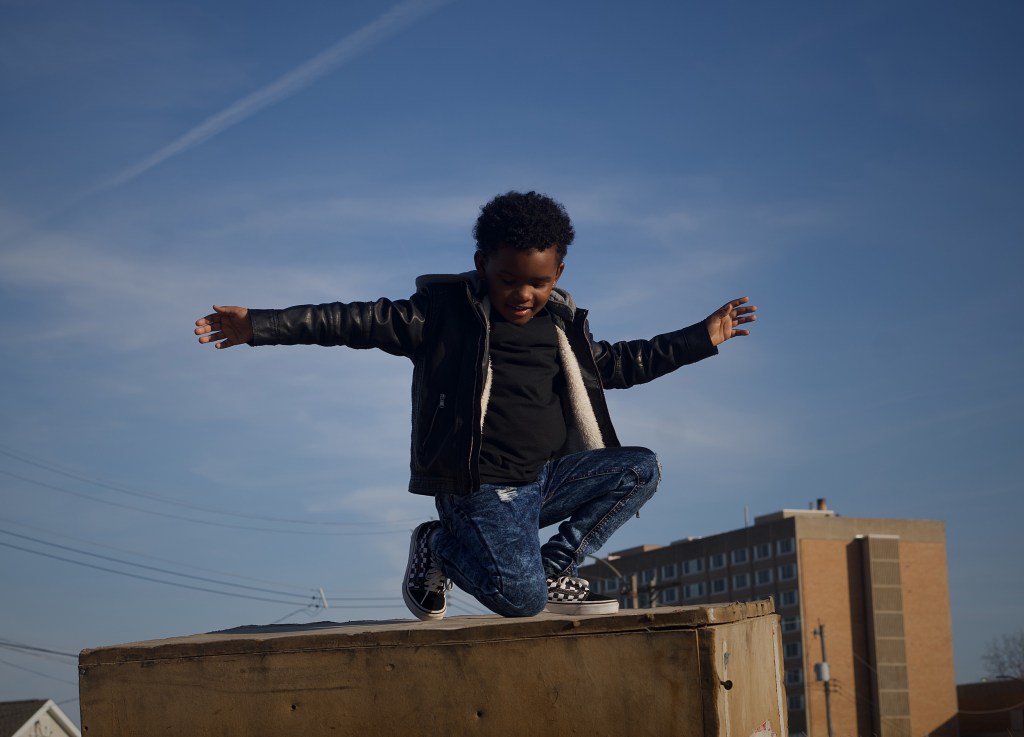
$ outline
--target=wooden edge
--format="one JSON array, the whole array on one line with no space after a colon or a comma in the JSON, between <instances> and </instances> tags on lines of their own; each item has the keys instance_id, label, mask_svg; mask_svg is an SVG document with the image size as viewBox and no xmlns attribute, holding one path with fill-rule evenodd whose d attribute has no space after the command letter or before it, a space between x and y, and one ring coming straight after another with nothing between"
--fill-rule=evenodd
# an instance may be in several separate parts
<instances>
[{"instance_id":1,"label":"wooden edge","mask_svg":"<svg viewBox=\"0 0 1024 737\"><path fill-rule=\"evenodd\" d=\"M241 628L244 632L227 631L101 647L82 650L79 657L80 668L117 663L152 662L168 659L217 657L266 652L295 652L370 647L398 647L455 644L473 642L603 634L644 630L686 629L733 622L775 614L771 600L748 602L621 611L612 615L566 616L545 613L532 618L508 619L497 616L453 617L435 622L401 621L353 623L321 623L283 631L272 627Z\"/></svg>"}]
</instances>

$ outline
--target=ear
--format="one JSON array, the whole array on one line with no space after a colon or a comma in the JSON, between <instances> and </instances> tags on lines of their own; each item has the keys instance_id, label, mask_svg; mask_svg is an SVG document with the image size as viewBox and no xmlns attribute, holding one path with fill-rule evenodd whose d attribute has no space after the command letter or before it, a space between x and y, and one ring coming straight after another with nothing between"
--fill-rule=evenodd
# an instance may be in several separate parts
<instances>
[{"instance_id":1,"label":"ear","mask_svg":"<svg viewBox=\"0 0 1024 737\"><path fill-rule=\"evenodd\" d=\"M561 276L564 270L565 265L564 261L558 264L555 276L555 283L557 283Z\"/></svg>"},{"instance_id":2,"label":"ear","mask_svg":"<svg viewBox=\"0 0 1024 737\"><path fill-rule=\"evenodd\" d=\"M478 272L481 277L485 276L485 272L487 260L483 251L477 250L474 254L474 263Z\"/></svg>"}]
</instances>

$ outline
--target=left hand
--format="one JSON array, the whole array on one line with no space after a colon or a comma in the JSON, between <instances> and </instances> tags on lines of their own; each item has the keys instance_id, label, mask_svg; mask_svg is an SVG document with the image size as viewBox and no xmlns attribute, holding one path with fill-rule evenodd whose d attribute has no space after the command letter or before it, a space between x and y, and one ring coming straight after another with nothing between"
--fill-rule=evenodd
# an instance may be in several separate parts
<instances>
[{"instance_id":1,"label":"left hand","mask_svg":"<svg viewBox=\"0 0 1024 737\"><path fill-rule=\"evenodd\" d=\"M706 319L709 335L713 345L717 346L732 337L749 335L749 330L739 328L736 326L756 321L756 306L747 304L749 300L748 296L731 300L713 313Z\"/></svg>"}]
</instances>

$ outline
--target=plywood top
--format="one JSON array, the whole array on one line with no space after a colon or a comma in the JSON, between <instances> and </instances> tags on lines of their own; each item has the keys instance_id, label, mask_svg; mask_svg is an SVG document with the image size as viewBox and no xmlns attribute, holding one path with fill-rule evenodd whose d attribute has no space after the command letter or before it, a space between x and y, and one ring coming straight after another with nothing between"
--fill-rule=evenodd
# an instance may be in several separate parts
<instances>
[{"instance_id":1,"label":"plywood top","mask_svg":"<svg viewBox=\"0 0 1024 737\"><path fill-rule=\"evenodd\" d=\"M412 620L361 621L343 623L325 622L297 625L251 625L218 632L124 644L83 650L80 656L80 666L187 658L218 657L259 652L292 652L373 647L404 647L626 632L661 629L693 629L772 615L775 610L770 600L636 610L628 609L612 615L567 616L544 613L531 618L509 619L496 616L452 616L439 621L423 622Z\"/></svg>"}]
</instances>

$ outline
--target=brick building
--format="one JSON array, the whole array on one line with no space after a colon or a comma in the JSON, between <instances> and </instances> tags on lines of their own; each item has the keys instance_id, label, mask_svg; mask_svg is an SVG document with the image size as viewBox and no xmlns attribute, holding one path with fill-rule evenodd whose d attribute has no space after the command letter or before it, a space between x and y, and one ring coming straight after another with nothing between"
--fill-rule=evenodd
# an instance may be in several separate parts
<instances>
[{"instance_id":1,"label":"brick building","mask_svg":"<svg viewBox=\"0 0 1024 737\"><path fill-rule=\"evenodd\" d=\"M677 541L665 546L647 545L615 553L580 570L599 592L619 596L622 607L670 606L772 598L782 622L784 675L790 734L817 737L919 737L956 737L958 730L944 525L938 521L839 517L819 499L817 510L785 510L756 518L752 526L711 536ZM816 679L815 665L822 661L822 642L827 646L828 684Z\"/></svg>"},{"instance_id":2,"label":"brick building","mask_svg":"<svg viewBox=\"0 0 1024 737\"><path fill-rule=\"evenodd\" d=\"M958 685L957 690L958 694L960 730L963 737L1024 737L1024 680L1014 676L1005 676L1000 679Z\"/></svg>"}]
</instances>

